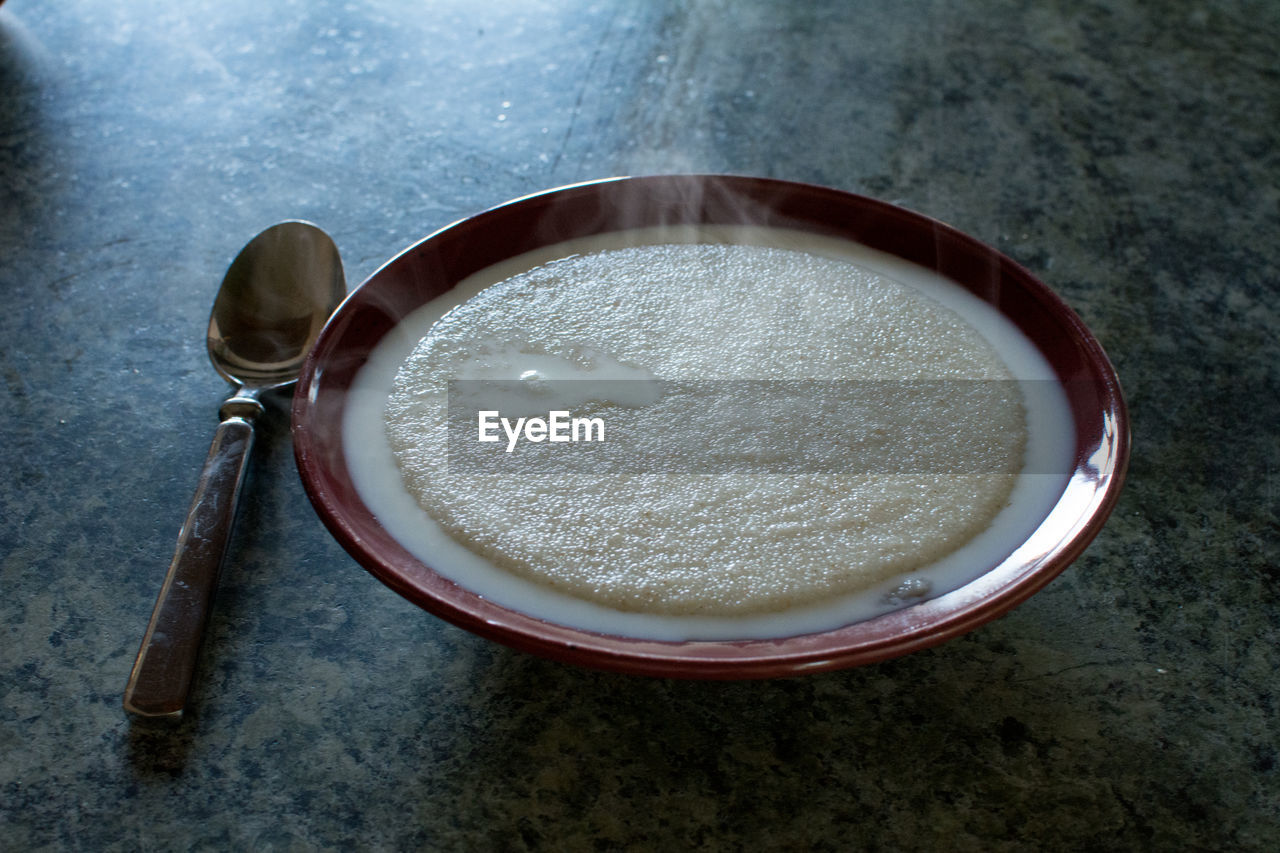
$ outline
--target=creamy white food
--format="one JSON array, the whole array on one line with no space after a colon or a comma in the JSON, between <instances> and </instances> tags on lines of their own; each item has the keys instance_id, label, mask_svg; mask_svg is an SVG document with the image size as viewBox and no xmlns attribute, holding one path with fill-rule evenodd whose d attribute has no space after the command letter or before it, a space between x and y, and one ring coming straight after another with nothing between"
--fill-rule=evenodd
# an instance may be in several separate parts
<instances>
[{"instance_id":1,"label":"creamy white food","mask_svg":"<svg viewBox=\"0 0 1280 853\"><path fill-rule=\"evenodd\" d=\"M450 539L410 544L428 563L510 606L586 628L662 638L782 635L841 624L962 583L1007 555L1050 506L1062 478L1027 474L1029 458L1061 458L1070 441L1061 399L1024 401L1013 379L1047 380L1051 373L1030 344L989 309L950 283L858 247L757 229L736 229L716 242L611 248L604 239L551 250L488 272L447 301L462 302L442 317L440 304L405 322L363 373L347 426L348 450L362 495L384 508L402 541L416 540L431 517ZM788 472L625 469L623 474L569 468L556 476L521 476L519 468L482 474L448 463L445 422L449 378L545 376L708 379L952 381L957 393L978 395L968 420L923 430L928 409L895 411L896 422L867 424L889 452L920 456L891 475L863 468ZM715 403L695 396L669 401L617 401L603 411L659 444L635 452L661 453L662 445L691 447L697 436L679 436L681 408ZM960 473L939 473L962 446L984 461ZM401 483L400 495L387 497L387 457ZM385 437L370 435L379 403L385 406ZM648 243L671 235L632 235L614 243ZM1033 470L1062 470L1062 465L1041 461Z\"/></svg>"}]
</instances>

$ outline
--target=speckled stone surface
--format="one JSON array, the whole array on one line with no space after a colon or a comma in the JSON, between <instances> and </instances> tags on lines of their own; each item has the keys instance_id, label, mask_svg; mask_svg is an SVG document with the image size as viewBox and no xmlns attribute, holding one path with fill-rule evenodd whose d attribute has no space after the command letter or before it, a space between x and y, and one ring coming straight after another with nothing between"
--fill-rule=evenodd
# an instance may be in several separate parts
<instances>
[{"instance_id":1,"label":"speckled stone surface","mask_svg":"<svg viewBox=\"0 0 1280 853\"><path fill-rule=\"evenodd\" d=\"M314 0L93 3L11 0L0 8L0 435L0 850L777 850L1276 849L1280 844L1277 460L1280 341L1280 5L1269 2L688 2ZM281 218L311 218L335 236L354 284L407 244L458 218L534 190L607 175L677 171L733 172L805 180L875 195L948 221L1027 264L1072 304L1109 350L1129 393L1136 436L1128 486L1107 528L1075 566L1011 615L944 646L872 667L772 683L684 683L580 671L498 647L422 613L370 578L327 535L302 494L281 409L265 425L205 649L192 715L170 730L129 724L120 694L210 439L224 386L206 362L202 331L223 270L247 238Z\"/></svg>"}]
</instances>

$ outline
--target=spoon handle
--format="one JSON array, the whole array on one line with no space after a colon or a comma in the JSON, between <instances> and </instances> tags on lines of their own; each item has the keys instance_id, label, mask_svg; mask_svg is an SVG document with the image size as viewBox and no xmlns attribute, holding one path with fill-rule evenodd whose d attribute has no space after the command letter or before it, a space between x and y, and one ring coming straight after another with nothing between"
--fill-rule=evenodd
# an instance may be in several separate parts
<instances>
[{"instance_id":1,"label":"spoon handle","mask_svg":"<svg viewBox=\"0 0 1280 853\"><path fill-rule=\"evenodd\" d=\"M225 402L220 411L221 422L216 432L172 559L147 627L124 693L124 710L142 718L181 717L191 685L204 630L208 620L225 551L234 524L237 502L254 439L254 421L264 408L251 396L238 394Z\"/></svg>"}]
</instances>

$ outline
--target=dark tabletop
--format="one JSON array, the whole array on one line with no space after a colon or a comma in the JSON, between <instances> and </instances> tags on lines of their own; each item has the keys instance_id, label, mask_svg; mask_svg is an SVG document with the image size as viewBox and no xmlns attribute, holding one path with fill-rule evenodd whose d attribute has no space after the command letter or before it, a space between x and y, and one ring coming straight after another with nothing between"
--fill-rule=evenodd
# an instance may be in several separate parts
<instances>
[{"instance_id":1,"label":"dark tabletop","mask_svg":"<svg viewBox=\"0 0 1280 853\"><path fill-rule=\"evenodd\" d=\"M1280 5L1270 2L685 2L298 0L10 1L0 8L0 425L0 850L339 849L525 850L1274 849L1280 844L1277 696L1280 276ZM120 696L227 390L208 363L202 334L224 268L252 235L281 218L309 218L334 235L353 286L404 247L447 223L531 191L608 175L723 171L812 182L872 195L947 221L1027 265L1077 309L1113 358L1133 410L1134 448L1127 487L1107 527L1079 561L1020 609L958 640L877 666L780 681L703 684L578 670L494 645L428 615L370 577L328 537L302 492L280 404L264 424L203 655L191 713L176 727L131 725Z\"/></svg>"}]
</instances>

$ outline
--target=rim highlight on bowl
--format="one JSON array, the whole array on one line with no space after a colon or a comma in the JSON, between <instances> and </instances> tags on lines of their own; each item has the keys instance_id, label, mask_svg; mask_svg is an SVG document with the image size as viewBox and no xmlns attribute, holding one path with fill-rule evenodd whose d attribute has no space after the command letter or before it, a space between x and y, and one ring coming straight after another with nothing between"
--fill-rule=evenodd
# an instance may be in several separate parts
<instances>
[{"instance_id":1,"label":"rim highlight on bowl","mask_svg":"<svg viewBox=\"0 0 1280 853\"><path fill-rule=\"evenodd\" d=\"M819 186L759 178L716 175L679 175L610 179L554 189L511 201L437 231L388 262L352 293L332 317L306 361L293 403L292 424L296 463L309 498L330 533L371 575L429 612L477 634L541 656L600 669L667 677L722 679L788 676L877 662L941 643L1002 615L1045 586L1079 556L1098 533L1119 496L1129 454L1128 416L1116 375L1100 345L1073 311L1030 272L990 247L936 220L872 198ZM448 580L410 554L386 531L358 495L344 457L342 429L346 391L370 352L400 319L475 272L528 251L580 237L646 226L706 224L786 227L860 243L936 271L996 307L1039 347L1065 388L1076 431L1074 462L1061 497L1033 535L1007 559L954 591L875 618L825 632L768 640L668 642L594 633L548 622L494 603Z\"/></svg>"}]
</instances>

